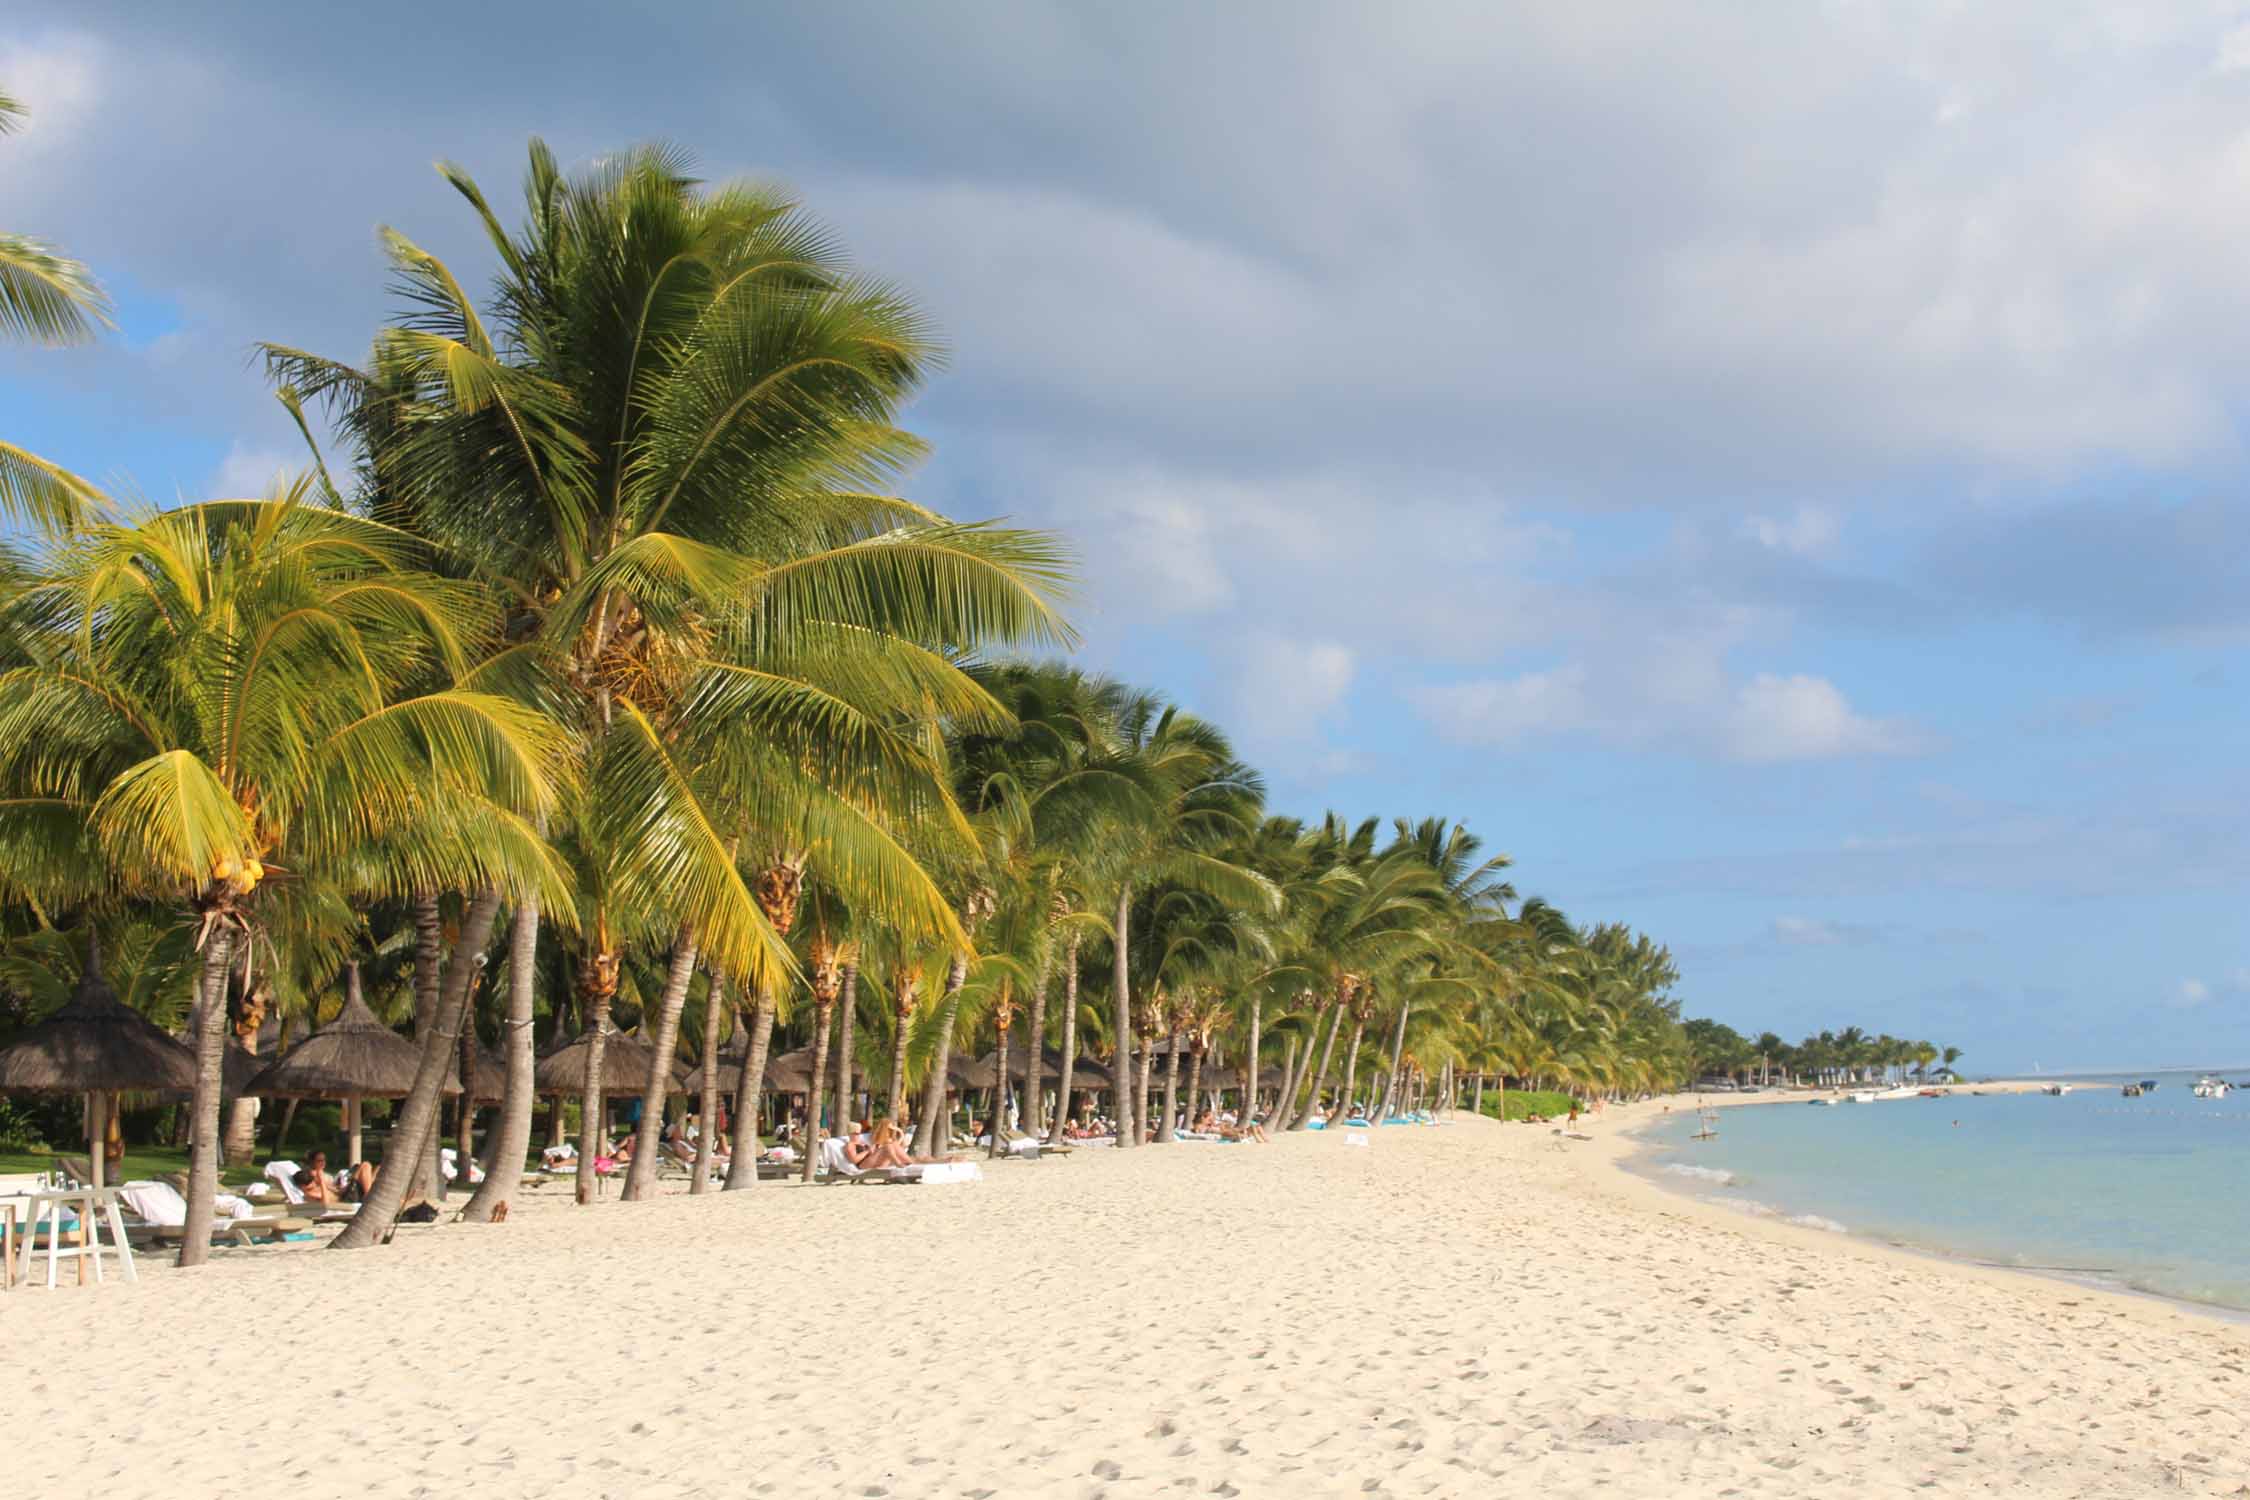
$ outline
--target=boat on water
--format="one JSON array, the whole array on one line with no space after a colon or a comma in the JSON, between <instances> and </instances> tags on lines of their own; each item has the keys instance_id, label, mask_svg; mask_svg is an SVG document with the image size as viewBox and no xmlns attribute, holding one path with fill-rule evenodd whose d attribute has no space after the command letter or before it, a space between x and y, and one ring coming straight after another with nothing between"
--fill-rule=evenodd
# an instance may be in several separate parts
<instances>
[{"instance_id":1,"label":"boat on water","mask_svg":"<svg viewBox=\"0 0 2250 1500\"><path fill-rule=\"evenodd\" d=\"M1838 1105L1841 1101L1835 1097L1825 1096L1816 1096L1808 1101L1812 1106L1831 1107Z\"/></svg>"},{"instance_id":2,"label":"boat on water","mask_svg":"<svg viewBox=\"0 0 2250 1500\"><path fill-rule=\"evenodd\" d=\"M2121 1093L2124 1098L2141 1097L2145 1091L2142 1085L2137 1083L2128 1083L2122 1086Z\"/></svg>"},{"instance_id":3,"label":"boat on water","mask_svg":"<svg viewBox=\"0 0 2250 1500\"><path fill-rule=\"evenodd\" d=\"M2143 1094L2154 1094L2158 1089L2160 1083L2156 1080L2141 1080L2138 1086Z\"/></svg>"},{"instance_id":4,"label":"boat on water","mask_svg":"<svg viewBox=\"0 0 2250 1500\"><path fill-rule=\"evenodd\" d=\"M2072 1092L2073 1085L2065 1083L2052 1083L2045 1086L2043 1092L2050 1096L2065 1096Z\"/></svg>"},{"instance_id":5,"label":"boat on water","mask_svg":"<svg viewBox=\"0 0 2250 1500\"><path fill-rule=\"evenodd\" d=\"M1931 1088L1925 1088L1918 1091L1918 1097L1926 1099L1937 1099L1945 1097L1942 1090Z\"/></svg>"},{"instance_id":6,"label":"boat on water","mask_svg":"<svg viewBox=\"0 0 2250 1500\"><path fill-rule=\"evenodd\" d=\"M2192 1090L2194 1097L2208 1099L2224 1098L2231 1090L2231 1086L2225 1081L2214 1076L2206 1076L2198 1079Z\"/></svg>"},{"instance_id":7,"label":"boat on water","mask_svg":"<svg viewBox=\"0 0 2250 1500\"><path fill-rule=\"evenodd\" d=\"M1851 1092L1847 1097L1849 1102L1857 1104L1874 1102L1880 1097L1876 1091L1862 1089Z\"/></svg>"}]
</instances>

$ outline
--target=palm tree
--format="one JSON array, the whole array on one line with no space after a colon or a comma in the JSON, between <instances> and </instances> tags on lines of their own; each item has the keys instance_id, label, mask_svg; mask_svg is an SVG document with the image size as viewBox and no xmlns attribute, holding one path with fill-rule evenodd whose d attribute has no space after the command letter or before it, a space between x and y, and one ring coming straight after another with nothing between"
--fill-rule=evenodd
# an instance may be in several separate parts
<instances>
[{"instance_id":1,"label":"palm tree","mask_svg":"<svg viewBox=\"0 0 2250 1500\"><path fill-rule=\"evenodd\" d=\"M1135 890L1160 881L1202 891L1247 906L1276 904L1279 895L1262 876L1228 859L1225 845L1254 826L1264 790L1261 779L1234 757L1225 736L1215 727L1147 693L1117 693L1097 764L1117 785L1132 789L1098 825L1104 855L1098 867L1113 891L1111 932L1118 1146L1138 1145L1147 1112L1144 1088L1137 1110L1133 1081L1133 1038L1149 1029L1134 1018L1130 951Z\"/></svg>"},{"instance_id":2,"label":"palm tree","mask_svg":"<svg viewBox=\"0 0 2250 1500\"><path fill-rule=\"evenodd\" d=\"M87 342L114 325L110 300L82 263L64 256L40 240L0 230L0 336L56 346ZM16 446L0 440L0 515L59 532L98 512L107 502L89 482ZM0 89L0 137L18 132L28 113L19 102Z\"/></svg>"},{"instance_id":3,"label":"palm tree","mask_svg":"<svg viewBox=\"0 0 2250 1500\"><path fill-rule=\"evenodd\" d=\"M956 665L957 654L1000 642L1069 638L1049 596L1064 576L1054 547L1035 534L953 524L870 488L921 452L890 419L927 370L933 347L914 310L892 289L850 274L823 231L777 192L734 184L703 191L674 152L641 148L574 179L533 143L525 230L510 234L465 173L442 169L480 217L503 270L489 319L441 262L394 232L385 238L409 311L380 337L373 386L297 349L269 347L269 366L299 400L319 394L359 409L403 387L414 419L395 474L432 537L472 555L516 607L511 633L538 644L557 714L587 748L583 798L567 810L587 895L585 978L593 1023L580 1171L589 1172L600 1123L596 1085L612 975L627 944L668 944L668 978L650 1015L650 1042L668 1066L690 975L701 960L764 995L794 964L731 854L740 809L756 809L753 840L807 860L868 919L965 941L948 903L902 842L901 817L932 820L968 841L923 725L949 719L998 724L1005 715ZM647 1116L626 1198L647 1191L657 1122Z\"/></svg>"},{"instance_id":4,"label":"palm tree","mask_svg":"<svg viewBox=\"0 0 2250 1500\"><path fill-rule=\"evenodd\" d=\"M218 1170L217 1128L230 963L257 923L258 889L270 873L404 896L444 886L560 891L529 818L555 801L560 747L547 722L510 700L459 680L477 635L494 627L475 596L415 569L419 546L388 528L310 503L303 483L266 501L215 501L81 527L14 604L11 644L27 664L0 675L0 775L10 791L0 830L19 880L65 902L129 897L178 905L195 919L203 963L192 1033L198 1059L183 1266L205 1258Z\"/></svg>"}]
</instances>

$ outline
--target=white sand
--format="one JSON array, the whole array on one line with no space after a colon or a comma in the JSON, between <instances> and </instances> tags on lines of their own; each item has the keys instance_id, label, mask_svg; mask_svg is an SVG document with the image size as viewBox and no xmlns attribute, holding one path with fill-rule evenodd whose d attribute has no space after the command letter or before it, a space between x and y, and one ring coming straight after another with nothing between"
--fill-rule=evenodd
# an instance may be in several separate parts
<instances>
[{"instance_id":1,"label":"white sand","mask_svg":"<svg viewBox=\"0 0 2250 1500\"><path fill-rule=\"evenodd\" d=\"M785 1188L585 1210L530 1194L501 1227L404 1231L390 1250L227 1252L196 1274L151 1269L138 1287L0 1296L11 1487L118 1496L1110 1496L2038 1495L2237 1494L2250 1479L2250 1330L2160 1304L1927 1260L1685 1203L1613 1170L1623 1116L1612 1110L1593 1144L1558 1151L1547 1131L1464 1119L1444 1129L1385 1129L1362 1151L1329 1134L1258 1147L1176 1146L989 1167L984 1183L946 1188Z\"/></svg>"}]
</instances>

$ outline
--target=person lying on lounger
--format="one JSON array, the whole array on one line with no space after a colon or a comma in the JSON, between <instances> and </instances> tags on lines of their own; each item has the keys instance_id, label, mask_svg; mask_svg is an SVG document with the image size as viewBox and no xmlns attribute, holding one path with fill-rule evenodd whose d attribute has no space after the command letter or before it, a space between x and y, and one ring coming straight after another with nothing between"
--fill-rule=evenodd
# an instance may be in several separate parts
<instances>
[{"instance_id":1,"label":"person lying on lounger","mask_svg":"<svg viewBox=\"0 0 2250 1500\"><path fill-rule=\"evenodd\" d=\"M357 1163L349 1171L332 1177L327 1169L325 1152L315 1151L305 1167L295 1179L307 1202L331 1206L347 1201L355 1202L364 1200L374 1178L374 1168L366 1162Z\"/></svg>"}]
</instances>

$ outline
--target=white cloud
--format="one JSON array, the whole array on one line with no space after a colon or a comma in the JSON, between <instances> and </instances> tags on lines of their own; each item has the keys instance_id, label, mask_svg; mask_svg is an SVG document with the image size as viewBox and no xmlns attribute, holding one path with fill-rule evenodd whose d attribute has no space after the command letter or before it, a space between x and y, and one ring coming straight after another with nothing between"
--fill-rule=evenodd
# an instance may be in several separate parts
<instances>
[{"instance_id":1,"label":"white cloud","mask_svg":"<svg viewBox=\"0 0 2250 1500\"><path fill-rule=\"evenodd\" d=\"M41 170L43 157L66 150L71 137L102 103L103 52L97 41L83 35L67 34L44 38L37 42L0 41L0 79L6 79L7 91L28 113L0 153L0 182L30 178Z\"/></svg>"},{"instance_id":2,"label":"white cloud","mask_svg":"<svg viewBox=\"0 0 2250 1500\"><path fill-rule=\"evenodd\" d=\"M1878 935L1874 929L1865 926L1797 916L1782 916L1774 919L1769 934L1772 940L1785 945L1814 947L1855 946L1873 941Z\"/></svg>"},{"instance_id":3,"label":"white cloud","mask_svg":"<svg viewBox=\"0 0 2250 1500\"><path fill-rule=\"evenodd\" d=\"M1336 641L1294 639L1266 632L1252 632L1222 649L1222 682L1229 708L1224 720L1246 744L1309 738L1315 734L1322 720L1341 703L1355 676L1354 651Z\"/></svg>"},{"instance_id":4,"label":"white cloud","mask_svg":"<svg viewBox=\"0 0 2250 1500\"><path fill-rule=\"evenodd\" d=\"M1911 753L1920 747L1920 737L1905 726L1864 716L1854 711L1839 690L1825 678L1801 674L1785 676L1762 672L1738 688L1726 733L1735 758L1748 761L1773 761Z\"/></svg>"},{"instance_id":5,"label":"white cloud","mask_svg":"<svg viewBox=\"0 0 2250 1500\"><path fill-rule=\"evenodd\" d=\"M209 494L214 498L263 497L274 487L277 481L293 478L308 466L304 456L285 454L277 450L247 444L238 439L232 443L211 478Z\"/></svg>"},{"instance_id":6,"label":"white cloud","mask_svg":"<svg viewBox=\"0 0 2250 1500\"><path fill-rule=\"evenodd\" d=\"M2175 1003L2187 1007L2199 1006L2209 1001L2212 995L2211 987L2201 979L2190 977L2180 981L2175 994Z\"/></svg>"},{"instance_id":7,"label":"white cloud","mask_svg":"<svg viewBox=\"0 0 2250 1500\"><path fill-rule=\"evenodd\" d=\"M1581 662L1524 674L1410 688L1406 694L1443 736L1462 743L1511 747L1554 735L1583 733L1622 747L1690 752L1753 763L1915 753L1926 746L1926 737L1908 725L1858 714L1832 682L1817 676L1760 673L1741 683L1731 682L1718 658L1690 643L1676 643L1673 651L1656 650L1652 663L1618 663L1599 676Z\"/></svg>"},{"instance_id":8,"label":"white cloud","mask_svg":"<svg viewBox=\"0 0 2250 1500\"><path fill-rule=\"evenodd\" d=\"M1528 672L1511 678L1474 680L1409 689L1409 697L1444 735L1459 742L1512 747L1539 736L1587 730L1597 723L1587 689L1586 668L1573 664L1547 671Z\"/></svg>"},{"instance_id":9,"label":"white cloud","mask_svg":"<svg viewBox=\"0 0 2250 1500\"><path fill-rule=\"evenodd\" d=\"M1840 535L1840 518L1830 509L1810 505L1798 507L1793 513L1779 517L1760 514L1745 517L1741 525L1741 532L1765 549L1802 557L1824 556L1832 552Z\"/></svg>"}]
</instances>

